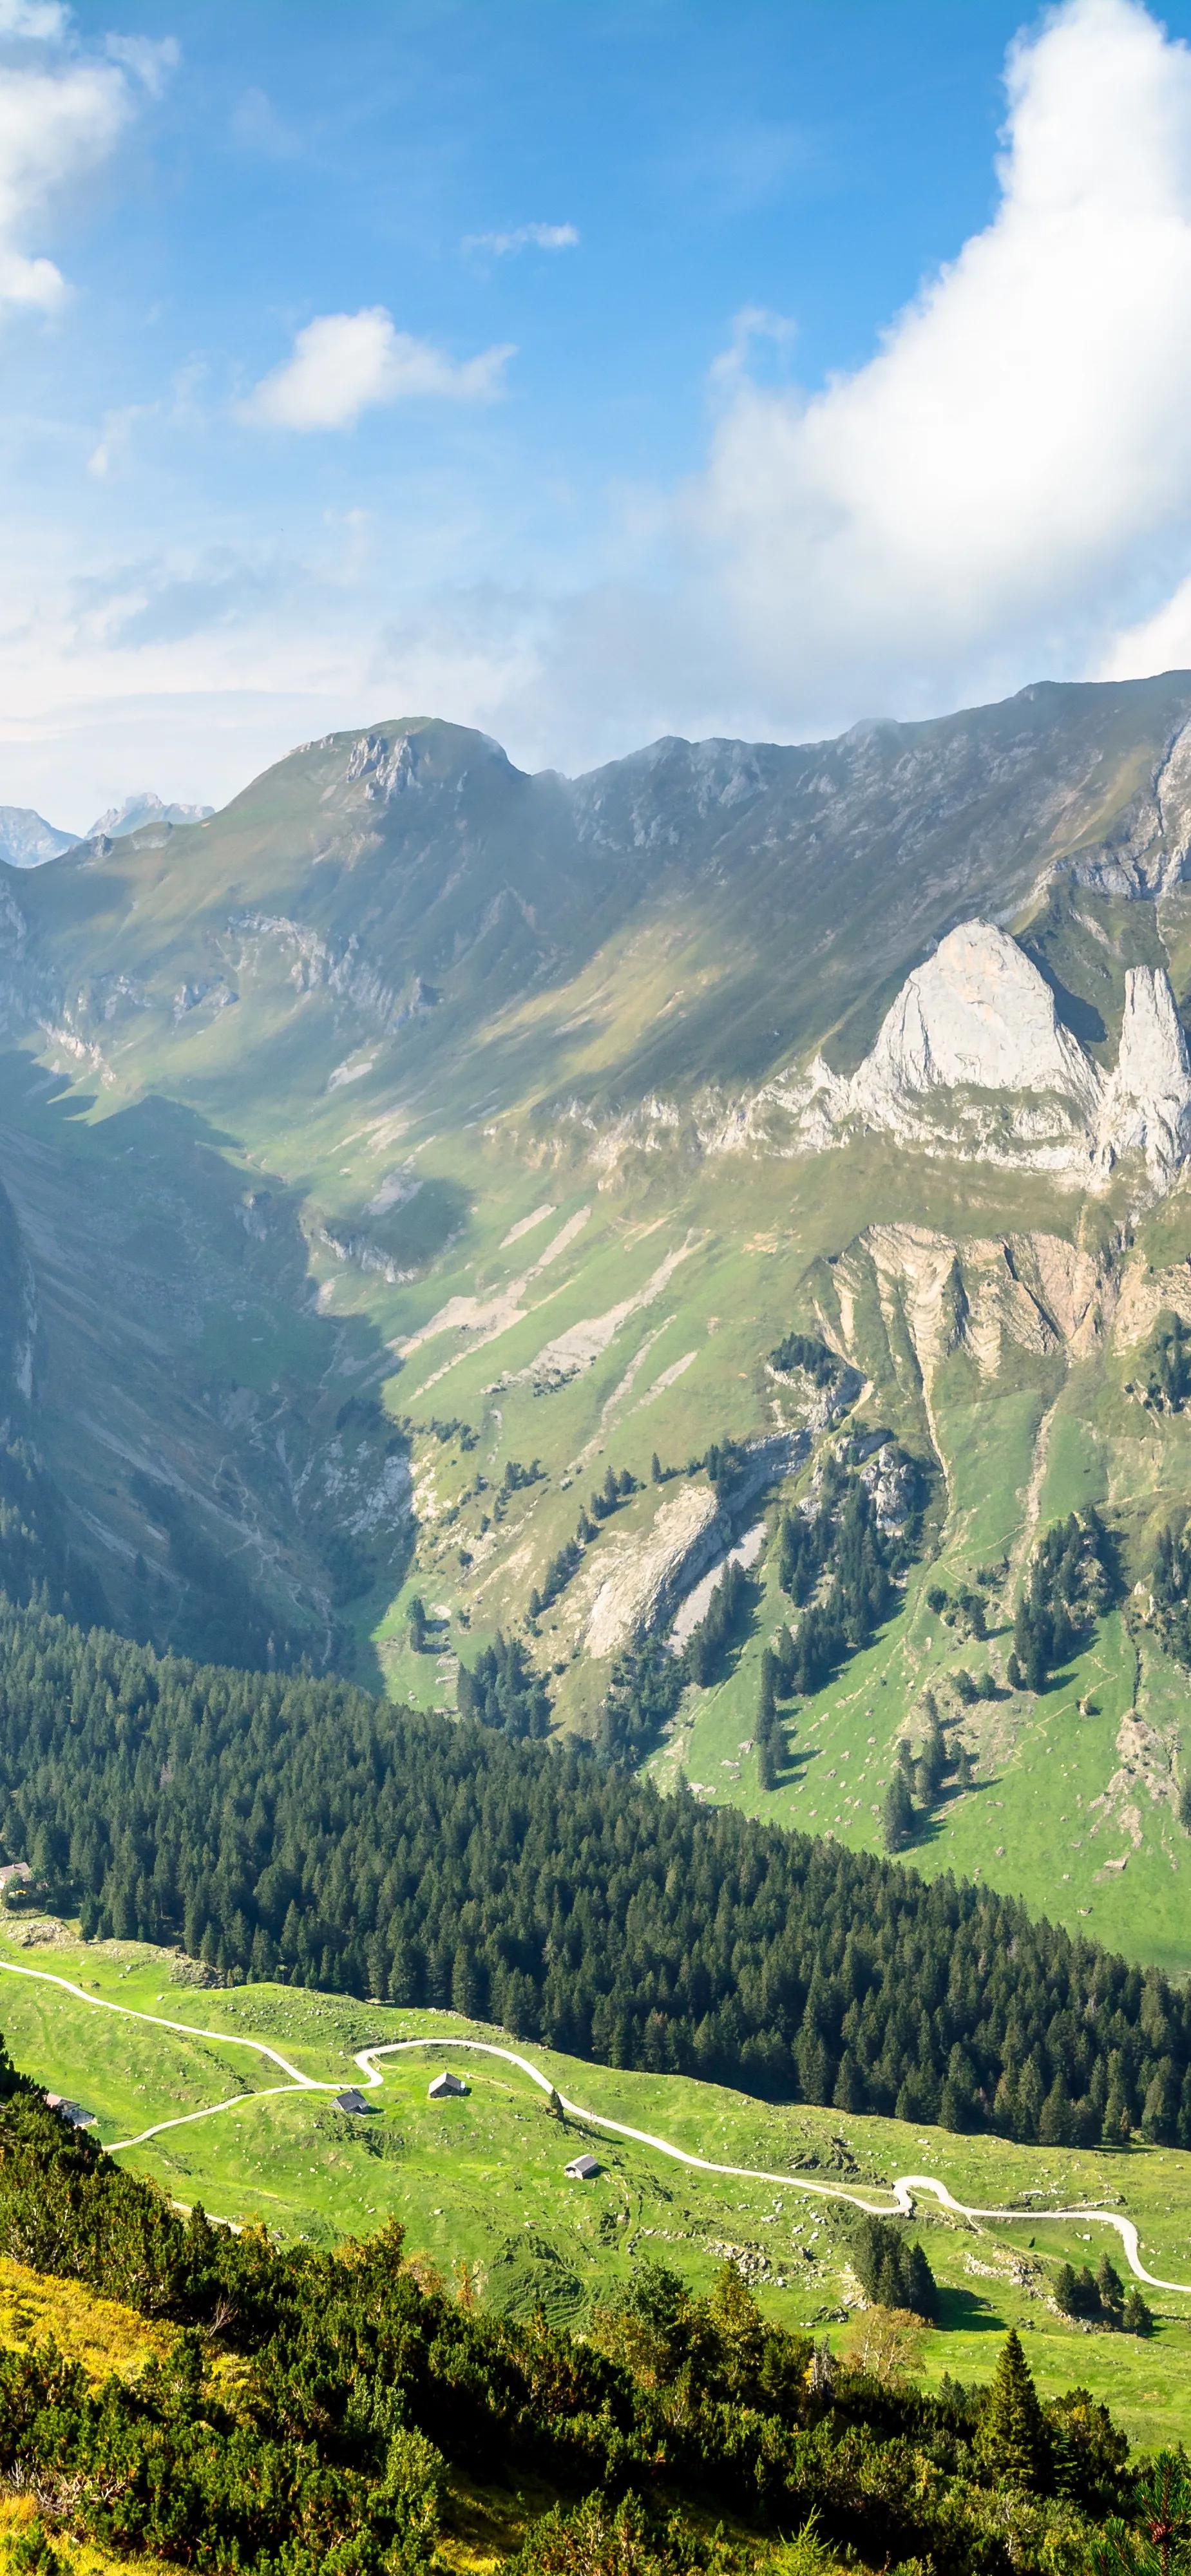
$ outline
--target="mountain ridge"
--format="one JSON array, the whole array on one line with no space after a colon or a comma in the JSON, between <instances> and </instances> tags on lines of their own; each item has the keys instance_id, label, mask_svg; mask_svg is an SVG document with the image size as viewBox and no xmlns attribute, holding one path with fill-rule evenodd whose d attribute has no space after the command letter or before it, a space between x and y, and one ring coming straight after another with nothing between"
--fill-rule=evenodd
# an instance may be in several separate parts
<instances>
[{"instance_id":1,"label":"mountain ridge","mask_svg":"<svg viewBox=\"0 0 1191 2576\"><path fill-rule=\"evenodd\" d=\"M824 746L659 743L576 781L519 771L489 738L430 719L380 722L303 745L204 823L81 845L45 871L0 874L0 999L10 1073L0 1114L0 1169L44 1320L37 1436L65 1513L62 1545L101 1582L116 1624L159 1645L302 1657L443 1710L500 1647L507 1719L598 1737L610 1695L643 1692L624 1738L663 1781L871 1849L900 1743L918 1760L931 1697L957 1766L915 1814L918 1865L971 1872L1179 1968L1191 1961L1180 1883L1184 1689L1169 1610L1148 1609L1158 1534L1191 1500L1177 1332L1191 1325L1186 1169L1191 1082L1181 1011L1191 993L1191 888L1183 779L1191 674L1045 690L921 726L869 725ZM756 1751L763 1659L832 1598L827 1559L796 1600L787 1522L831 1557L839 1493L874 1511L883 1561L878 1627L801 1672L768 1782ZM1009 1639L1040 1539L1095 1504L1119 1556L1122 1587L1040 1694L1013 1681ZM698 1670L661 1655L736 1551L741 1625ZM1041 1825L1079 1791L1083 1827L1060 1869Z\"/></svg>"}]
</instances>

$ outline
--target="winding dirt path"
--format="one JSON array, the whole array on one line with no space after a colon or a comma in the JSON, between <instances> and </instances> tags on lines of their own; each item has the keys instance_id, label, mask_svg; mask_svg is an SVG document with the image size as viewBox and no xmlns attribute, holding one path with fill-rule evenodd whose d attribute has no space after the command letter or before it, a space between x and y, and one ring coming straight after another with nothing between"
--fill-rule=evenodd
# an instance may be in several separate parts
<instances>
[{"instance_id":1,"label":"winding dirt path","mask_svg":"<svg viewBox=\"0 0 1191 2576\"><path fill-rule=\"evenodd\" d=\"M1134 2278L1154 2289L1191 2296L1191 2283L1176 2283L1152 2274L1141 2262L1136 2224L1115 2212L1091 2206L1057 2209L980 2207L963 2203L937 2178L911 2174L894 2179L878 2199L793 2174L711 2160L557 2094L563 2112L585 2124L647 2148L691 2170L733 2178L762 2181L811 2196L837 2200L877 2216L913 2215L917 2194L929 2194L950 2214L990 2224L1075 2222L1107 2226L1116 2232ZM96 1995L60 1975L0 1960L0 1971L50 1985L95 2008L176 2033L254 2052L283 2070L290 2081L236 2094L223 2101L152 2125L135 2136L112 2142L111 2154L256 2100L291 2093L337 2093L345 2089L342 2080L310 2078L266 2042L161 2016ZM370 2046L356 2053L352 2061L369 2090L384 2085L378 2059L429 2049L477 2053L516 2067L547 2097L557 2092L552 2080L517 2049L448 2032Z\"/></svg>"}]
</instances>

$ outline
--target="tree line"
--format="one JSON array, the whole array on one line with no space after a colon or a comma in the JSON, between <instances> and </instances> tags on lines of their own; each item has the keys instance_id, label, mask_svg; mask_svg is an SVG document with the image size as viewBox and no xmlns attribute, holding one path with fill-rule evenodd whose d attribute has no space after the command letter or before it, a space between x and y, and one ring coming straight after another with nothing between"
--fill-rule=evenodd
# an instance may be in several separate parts
<instances>
[{"instance_id":1,"label":"tree line","mask_svg":"<svg viewBox=\"0 0 1191 2576\"><path fill-rule=\"evenodd\" d=\"M1178 2462L1136 2463L1105 2408L1080 2389L1043 2405L1015 2335L1008 2337L989 2386L925 2391L848 2366L804 2333L769 2324L731 2264L704 2297L660 2264L647 2262L577 2340L539 2315L524 2325L482 2309L465 2277L454 2294L392 2225L330 2253L212 2226L198 2206L183 2221L152 2182L119 2168L14 2073L0 2046L0 2250L25 2265L84 2283L174 2330L165 2352L131 2381L113 2375L98 2385L51 2341L0 2352L0 2478L35 2487L41 2515L22 2546L31 2567L54 2568L56 2528L120 2554L146 2550L186 2567L272 2576L430 2576L454 2478L552 2488L565 2501L529 2528L515 2576L697 2576L741 2563L706 2533L727 2515L753 2547L810 2524L819 2534L818 2565L914 2563L950 2576L1052 2576L1056 2567L1086 2566L1105 2516L1144 2529L1155 2477L1176 2477Z\"/></svg>"},{"instance_id":2,"label":"tree line","mask_svg":"<svg viewBox=\"0 0 1191 2576\"><path fill-rule=\"evenodd\" d=\"M1031 2136L1095 2133L1124 2144L1133 2131L1191 2146L1191 1994L1029 1913L1018 1900L943 1876L929 1885L894 1863L655 1789L600 1763L586 1747L514 1742L482 1725L408 1713L340 1682L203 1667L40 1612L0 1603L0 1808L10 1857L27 1859L50 1898L79 1911L86 1934L181 1943L225 1976L271 1978L488 2018L529 2039L613 2065L691 2072L837 2107Z\"/></svg>"}]
</instances>

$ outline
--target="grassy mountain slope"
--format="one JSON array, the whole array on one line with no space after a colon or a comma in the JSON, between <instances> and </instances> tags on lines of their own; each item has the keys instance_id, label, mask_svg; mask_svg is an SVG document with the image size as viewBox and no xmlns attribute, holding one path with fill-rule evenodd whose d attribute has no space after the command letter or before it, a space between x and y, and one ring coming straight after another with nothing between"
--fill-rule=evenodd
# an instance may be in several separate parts
<instances>
[{"instance_id":1,"label":"grassy mountain slope","mask_svg":"<svg viewBox=\"0 0 1191 2576\"><path fill-rule=\"evenodd\" d=\"M732 2248L772 2320L842 2341L859 2291L851 2263L856 2217L847 2205L747 2179L688 2172L645 2148L550 2118L543 2099L513 2067L468 2058L466 2100L429 2103L427 2081L450 2050L388 2061L376 2108L363 2119L340 2113L326 2095L268 2094L274 2072L215 2044L113 2018L53 1988L0 1974L0 2006L11 2051L56 2089L85 2101L106 2144L244 2089L242 2107L121 2151L121 2160L217 2215L325 2245L400 2218L410 2243L448 2276L465 2263L485 2304L519 2317L540 2305L554 2322L577 2325L626 2285L643 2259L662 2260L703 2291ZM1126 2154L1038 2148L800 2106L775 2108L705 2082L596 2068L532 2045L527 2052L567 2097L708 2158L802 2174L864 2194L906 2171L939 2177L959 2198L983 2205L1118 2206L1135 2220L1148 2268L1191 2281L1191 2234L1178 2152L1137 2146ZM938 2215L922 2200L915 2223L942 2291L940 2317L923 2350L926 2379L987 2377L1009 2324L1024 2332L1038 2387L1050 2395L1078 2381L1104 2400L1136 2440L1182 2436L1191 2387L1191 2300L1149 2293L1159 2323L1154 2341L1079 2330L1049 2305L1055 2265L1099 2260L1107 2232L1068 2223L991 2225ZM198 1990L174 1981L175 1957L129 1943L19 1947L0 1937L0 1957L42 1967L132 2009L268 2040L316 2078L355 2082L354 2051L364 2045L437 2032L503 2037L451 2015L409 2012L270 1985ZM604 2173L588 2188L567 2180L564 2162L586 2148L596 2151Z\"/></svg>"},{"instance_id":2,"label":"grassy mountain slope","mask_svg":"<svg viewBox=\"0 0 1191 2576\"><path fill-rule=\"evenodd\" d=\"M511 1627L549 1683L558 1724L594 1727L616 1657L750 1530L755 1591L719 1682L687 1692L656 1762L723 1796L871 1845L902 1733L917 1747L929 1687L973 1760L973 1786L947 1783L917 1833L916 1860L980 1872L1113 1943L1191 1965L1181 1827L1183 1682L1132 1584L1147 1582L1157 1527L1191 1500L1186 1416L1146 1406L1135 1390L1160 1314L1191 1309L1186 1189L1151 1207L1128 1171L1102 1196L986 1164L948 1165L876 1138L797 1158L754 1112L759 1086L819 1048L848 1071L905 973L953 923L981 912L1015 928L1092 1056L1112 1060L1129 965L1167 961L1180 998L1191 984L1191 900L1180 888L1183 820L1166 778L1191 686L1178 674L1128 686L1032 689L1001 707L801 748L665 742L582 781L522 777L485 738L421 719L304 746L205 824L92 844L2 888L8 1054L0 1159L40 1317L36 1439L74 1547L124 1626L195 1651L336 1662L426 1704L452 1705L457 1662ZM828 1447L884 1428L920 1463L925 1507L903 1590L873 1643L785 1718L789 1760L762 1791L753 1752L763 1644L792 1613L777 1584L778 1514L815 1491ZM1116 1597L1041 1697L1009 1688L1009 1628L1034 1541L1071 1507L1102 1505L1121 1554ZM792 1328L825 1336L861 1381L834 1423L768 1357ZM634 1481L539 1617L529 1610L610 1468ZM697 1463L721 1436L778 1442L726 1496ZM985 1572L986 1642L927 1607ZM977 1664L997 1695L964 1705L949 1678ZM416 1595L430 1613L425 1652L411 1649L407 1608Z\"/></svg>"}]
</instances>

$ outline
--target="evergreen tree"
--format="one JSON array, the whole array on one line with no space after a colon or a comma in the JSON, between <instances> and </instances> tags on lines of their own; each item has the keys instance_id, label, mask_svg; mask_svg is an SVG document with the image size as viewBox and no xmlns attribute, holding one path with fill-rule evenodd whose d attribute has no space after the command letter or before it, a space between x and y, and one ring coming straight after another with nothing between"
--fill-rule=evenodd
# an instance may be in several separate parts
<instances>
[{"instance_id":1,"label":"evergreen tree","mask_svg":"<svg viewBox=\"0 0 1191 2576\"><path fill-rule=\"evenodd\" d=\"M1046 2487L1052 2463L1052 2442L1016 2330L1010 2330L982 2405L978 2443L980 2454L988 2468L1005 2484L1038 2492Z\"/></svg>"},{"instance_id":2,"label":"evergreen tree","mask_svg":"<svg viewBox=\"0 0 1191 2576\"><path fill-rule=\"evenodd\" d=\"M1080 2313L1078 2301L1079 2297L1076 2272L1069 2262L1063 2262L1057 2267L1053 2284L1053 2295L1057 2306L1063 2314L1073 2318Z\"/></svg>"},{"instance_id":3,"label":"evergreen tree","mask_svg":"<svg viewBox=\"0 0 1191 2576\"><path fill-rule=\"evenodd\" d=\"M1070 2095L1063 2074L1058 2072L1043 2104L1038 2124L1038 2136L1042 2144L1051 2146L1071 2144L1073 2125Z\"/></svg>"},{"instance_id":4,"label":"evergreen tree","mask_svg":"<svg viewBox=\"0 0 1191 2576\"><path fill-rule=\"evenodd\" d=\"M1118 2323L1123 2312L1125 2295L1122 2281L1106 2251L1102 2256L1096 2275L1096 2288L1102 2314L1108 2322Z\"/></svg>"},{"instance_id":5,"label":"evergreen tree","mask_svg":"<svg viewBox=\"0 0 1191 2576\"><path fill-rule=\"evenodd\" d=\"M1109 2069L1109 2084L1102 2125L1102 2141L1105 2146L1128 2146L1132 2129L1131 2109L1123 2075L1119 2053L1114 2052Z\"/></svg>"},{"instance_id":6,"label":"evergreen tree","mask_svg":"<svg viewBox=\"0 0 1191 2576\"><path fill-rule=\"evenodd\" d=\"M900 1768L895 1774L888 1788L882 1810L882 1832L885 1849L893 1854L902 1850L912 1841L917 1821L916 1813L904 1773Z\"/></svg>"}]
</instances>

